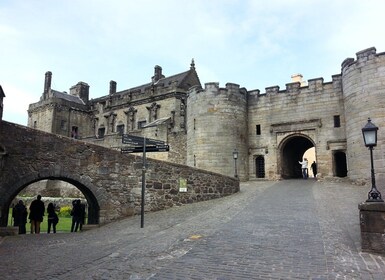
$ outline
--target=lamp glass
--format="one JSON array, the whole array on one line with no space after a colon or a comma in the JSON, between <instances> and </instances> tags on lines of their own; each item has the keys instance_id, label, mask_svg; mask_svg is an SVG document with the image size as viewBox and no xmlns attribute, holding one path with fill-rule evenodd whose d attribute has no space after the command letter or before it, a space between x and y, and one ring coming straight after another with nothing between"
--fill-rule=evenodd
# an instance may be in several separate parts
<instances>
[{"instance_id":1,"label":"lamp glass","mask_svg":"<svg viewBox=\"0 0 385 280\"><path fill-rule=\"evenodd\" d=\"M365 145L368 146L375 146L376 144L376 130L373 130L369 131L364 131L364 135Z\"/></svg>"},{"instance_id":2,"label":"lamp glass","mask_svg":"<svg viewBox=\"0 0 385 280\"><path fill-rule=\"evenodd\" d=\"M235 151L233 153L233 158L236 159L238 158L238 153L239 152Z\"/></svg>"}]
</instances>

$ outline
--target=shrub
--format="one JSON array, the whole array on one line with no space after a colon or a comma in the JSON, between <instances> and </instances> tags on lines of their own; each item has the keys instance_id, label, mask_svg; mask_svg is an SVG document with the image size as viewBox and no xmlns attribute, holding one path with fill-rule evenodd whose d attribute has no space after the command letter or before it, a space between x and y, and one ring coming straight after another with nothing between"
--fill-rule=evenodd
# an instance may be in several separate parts
<instances>
[{"instance_id":1,"label":"shrub","mask_svg":"<svg viewBox=\"0 0 385 280\"><path fill-rule=\"evenodd\" d=\"M59 216L64 217L68 217L72 216L70 215L72 208L71 206L62 206L64 207L60 207L60 209Z\"/></svg>"}]
</instances>

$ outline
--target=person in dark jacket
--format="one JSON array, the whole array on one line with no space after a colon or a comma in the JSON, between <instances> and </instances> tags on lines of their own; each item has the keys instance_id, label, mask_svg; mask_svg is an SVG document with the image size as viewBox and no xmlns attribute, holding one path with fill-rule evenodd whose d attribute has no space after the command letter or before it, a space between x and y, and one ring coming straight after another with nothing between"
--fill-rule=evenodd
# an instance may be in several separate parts
<instances>
[{"instance_id":1,"label":"person in dark jacket","mask_svg":"<svg viewBox=\"0 0 385 280\"><path fill-rule=\"evenodd\" d=\"M315 179L316 177L317 179L317 165L315 161L313 161L312 165L311 163L311 168Z\"/></svg>"},{"instance_id":2,"label":"person in dark jacket","mask_svg":"<svg viewBox=\"0 0 385 280\"><path fill-rule=\"evenodd\" d=\"M55 211L55 207L53 203L49 203L47 208L48 218L48 225L47 232L49 235L52 225L53 233L56 233L56 226L59 220L58 217L57 213Z\"/></svg>"},{"instance_id":3,"label":"person in dark jacket","mask_svg":"<svg viewBox=\"0 0 385 280\"><path fill-rule=\"evenodd\" d=\"M19 200L18 204L15 205L13 209L12 215L14 219L14 226L20 227L19 228L19 234L25 234L26 232L26 228L27 218L28 214L27 209L24 204L22 200Z\"/></svg>"},{"instance_id":4,"label":"person in dark jacket","mask_svg":"<svg viewBox=\"0 0 385 280\"><path fill-rule=\"evenodd\" d=\"M77 232L81 222L81 213L82 211L81 206L81 202L79 198L78 200L74 200L72 204L73 204L73 207L71 213L72 219L71 232Z\"/></svg>"},{"instance_id":5,"label":"person in dark jacket","mask_svg":"<svg viewBox=\"0 0 385 280\"><path fill-rule=\"evenodd\" d=\"M36 233L34 234L39 234L40 232L40 225L43 220L44 213L45 211L45 207L44 202L41 201L41 195L38 195L36 200L32 201L32 202L29 209L30 211L29 217L31 224L31 234Z\"/></svg>"}]
</instances>

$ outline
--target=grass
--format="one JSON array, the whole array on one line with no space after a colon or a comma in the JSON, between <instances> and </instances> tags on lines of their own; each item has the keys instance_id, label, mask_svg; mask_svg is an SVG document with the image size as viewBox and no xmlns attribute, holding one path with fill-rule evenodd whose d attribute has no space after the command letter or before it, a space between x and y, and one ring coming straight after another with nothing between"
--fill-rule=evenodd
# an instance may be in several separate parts
<instances>
[{"instance_id":1,"label":"grass","mask_svg":"<svg viewBox=\"0 0 385 280\"><path fill-rule=\"evenodd\" d=\"M59 221L57 225L56 224L56 229L57 233L62 232L70 232L71 228L72 221L72 217L62 216L59 215ZM41 224L41 233L47 233L48 225L48 223L47 218L48 220L47 213L44 217L43 221ZM9 209L8 224L9 226L13 226L12 211L12 209ZM30 224L28 219L27 218L26 231L28 233L30 233ZM52 231L52 226L51 228L51 233Z\"/></svg>"}]
</instances>

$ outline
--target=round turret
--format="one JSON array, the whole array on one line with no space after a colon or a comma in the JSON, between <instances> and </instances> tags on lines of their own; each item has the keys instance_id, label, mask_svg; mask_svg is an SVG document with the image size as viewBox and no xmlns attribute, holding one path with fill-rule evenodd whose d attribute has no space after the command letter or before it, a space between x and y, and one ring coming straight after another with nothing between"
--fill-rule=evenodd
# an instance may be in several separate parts
<instances>
[{"instance_id":1,"label":"round turret","mask_svg":"<svg viewBox=\"0 0 385 280\"><path fill-rule=\"evenodd\" d=\"M374 157L374 166L378 179L385 183L385 167L383 163L383 148L385 148L385 115L384 111L385 105L385 86L384 82L385 70L385 54L376 54L376 48L370 48L357 53L357 59L349 58L342 63L342 80L346 125L348 175L350 179L355 180L365 178L363 182L370 182L370 156L369 151L365 148L361 130L365 125L369 117L372 119L373 123L379 127L378 136L378 143L373 153Z\"/></svg>"},{"instance_id":2,"label":"round turret","mask_svg":"<svg viewBox=\"0 0 385 280\"><path fill-rule=\"evenodd\" d=\"M247 164L248 160L247 149L247 90L239 88L239 85L227 83L225 88L219 88L219 83L206 83L204 90L198 88L194 88L190 90L187 102L187 165L226 175L233 176L238 175L241 180L247 180ZM235 160L233 156L234 151L238 151L238 158Z\"/></svg>"}]
</instances>

